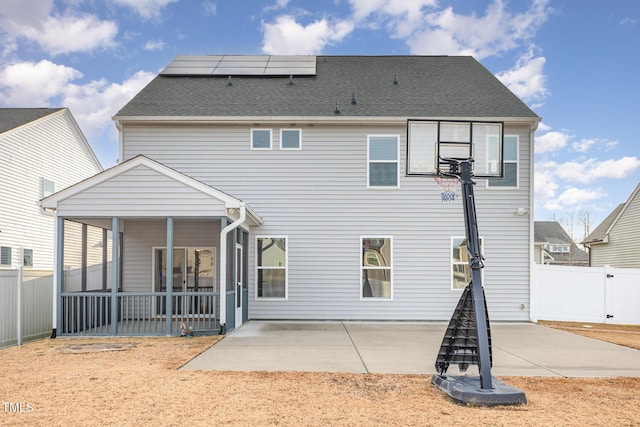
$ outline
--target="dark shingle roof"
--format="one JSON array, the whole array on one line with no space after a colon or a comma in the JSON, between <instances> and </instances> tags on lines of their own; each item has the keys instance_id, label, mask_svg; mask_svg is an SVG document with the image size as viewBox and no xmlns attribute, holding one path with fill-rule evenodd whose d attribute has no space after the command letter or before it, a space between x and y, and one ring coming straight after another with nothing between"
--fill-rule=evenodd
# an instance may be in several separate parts
<instances>
[{"instance_id":1,"label":"dark shingle roof","mask_svg":"<svg viewBox=\"0 0 640 427\"><path fill-rule=\"evenodd\" d=\"M23 125L61 110L63 108L0 108L0 133L3 133L7 131Z\"/></svg>"},{"instance_id":2,"label":"dark shingle roof","mask_svg":"<svg viewBox=\"0 0 640 427\"><path fill-rule=\"evenodd\" d=\"M560 223L556 221L534 221L534 243L541 243L570 245L570 253L552 253L555 263L563 263L567 262L571 263L588 262L588 254L577 246L572 239L566 232Z\"/></svg>"},{"instance_id":3,"label":"dark shingle roof","mask_svg":"<svg viewBox=\"0 0 640 427\"><path fill-rule=\"evenodd\" d=\"M584 239L583 244L602 242L605 237L607 231L611 225L625 205L625 203L622 203L615 208L589 235Z\"/></svg>"},{"instance_id":4,"label":"dark shingle roof","mask_svg":"<svg viewBox=\"0 0 640 427\"><path fill-rule=\"evenodd\" d=\"M423 56L317 56L316 76L294 77L290 86L288 77L232 76L232 86L228 85L227 76L158 76L116 114L116 118L138 116L224 116L228 117L259 116L285 117L290 116L313 117L334 117L337 100L340 111L339 116L356 117L372 116L417 118L421 117L516 118L537 119L537 115L485 68L471 57ZM351 103L353 93L358 105ZM395 75L399 84L393 85Z\"/></svg>"},{"instance_id":5,"label":"dark shingle roof","mask_svg":"<svg viewBox=\"0 0 640 427\"><path fill-rule=\"evenodd\" d=\"M554 244L572 244L573 242L560 223L556 221L534 221L534 241L539 243L544 242Z\"/></svg>"}]
</instances>

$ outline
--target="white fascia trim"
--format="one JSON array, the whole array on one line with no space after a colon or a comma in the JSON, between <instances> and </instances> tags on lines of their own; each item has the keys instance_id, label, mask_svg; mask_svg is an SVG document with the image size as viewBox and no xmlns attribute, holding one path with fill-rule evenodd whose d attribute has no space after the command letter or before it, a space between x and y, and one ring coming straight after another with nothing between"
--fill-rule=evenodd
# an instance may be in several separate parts
<instances>
[{"instance_id":1,"label":"white fascia trim","mask_svg":"<svg viewBox=\"0 0 640 427\"><path fill-rule=\"evenodd\" d=\"M144 156L138 156L125 162L111 168L41 200L41 205L43 209L57 209L57 204L79 193L139 166L145 166L176 181L184 184L194 189L219 200L224 203L226 208L239 208L245 203L236 198L163 165ZM262 224L262 219L252 210L248 208L250 217L257 225Z\"/></svg>"},{"instance_id":2,"label":"white fascia trim","mask_svg":"<svg viewBox=\"0 0 640 427\"><path fill-rule=\"evenodd\" d=\"M337 115L335 116L121 116L113 119L120 124L135 123L141 124L148 123L182 123L205 124L255 124L278 123L341 124L361 124L365 123L386 124L406 124L407 120L456 120L502 122L512 124L526 124L536 128L541 118L495 117L461 117L443 116L439 117L427 116L403 117L395 116L345 116Z\"/></svg>"}]
</instances>

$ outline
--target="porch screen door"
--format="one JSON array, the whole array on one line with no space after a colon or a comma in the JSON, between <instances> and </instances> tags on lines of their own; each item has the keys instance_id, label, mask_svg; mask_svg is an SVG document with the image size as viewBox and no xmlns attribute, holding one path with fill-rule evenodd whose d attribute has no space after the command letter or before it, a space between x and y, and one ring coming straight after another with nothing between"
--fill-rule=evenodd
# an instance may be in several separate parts
<instances>
[{"instance_id":1,"label":"porch screen door","mask_svg":"<svg viewBox=\"0 0 640 427\"><path fill-rule=\"evenodd\" d=\"M243 307L242 300L243 270L244 272L243 263L243 250L242 245L238 244L236 247L236 259L235 263L236 267L236 271L235 296L236 301L235 318L235 326L236 328L242 324L242 317Z\"/></svg>"},{"instance_id":2,"label":"porch screen door","mask_svg":"<svg viewBox=\"0 0 640 427\"><path fill-rule=\"evenodd\" d=\"M202 249L198 248L174 248L173 265L172 271L173 277L173 283L172 292L213 292L217 290L215 283L215 252L213 248ZM166 248L155 248L154 253L154 288L156 292L166 292L166 278L167 272L166 259ZM185 304L191 299L177 296L175 301L174 308L174 313L186 313L189 308ZM165 304L159 301L156 305L156 313L166 315Z\"/></svg>"}]
</instances>

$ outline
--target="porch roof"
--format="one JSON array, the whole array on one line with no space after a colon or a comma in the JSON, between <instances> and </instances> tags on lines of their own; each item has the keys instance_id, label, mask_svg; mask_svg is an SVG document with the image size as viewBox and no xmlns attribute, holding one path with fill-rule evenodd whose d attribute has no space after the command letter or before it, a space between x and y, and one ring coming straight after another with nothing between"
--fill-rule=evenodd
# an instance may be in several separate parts
<instances>
[{"instance_id":1,"label":"porch roof","mask_svg":"<svg viewBox=\"0 0 640 427\"><path fill-rule=\"evenodd\" d=\"M142 155L140 155L64 189L41 200L41 207L47 211L56 211L59 216L78 217L165 217L170 216L181 217L238 216L237 209L245 206L248 225L262 225L262 218L245 203L239 199Z\"/></svg>"}]
</instances>

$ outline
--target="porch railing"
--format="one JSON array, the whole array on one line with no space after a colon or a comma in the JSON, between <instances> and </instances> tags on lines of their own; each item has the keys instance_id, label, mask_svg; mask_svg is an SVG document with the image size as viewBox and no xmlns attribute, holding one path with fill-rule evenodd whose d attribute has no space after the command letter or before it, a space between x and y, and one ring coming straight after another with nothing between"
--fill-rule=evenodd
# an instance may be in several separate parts
<instances>
[{"instance_id":1,"label":"porch railing","mask_svg":"<svg viewBox=\"0 0 640 427\"><path fill-rule=\"evenodd\" d=\"M116 297L117 309L117 318L112 320L112 310L113 296L111 292L71 292L61 294L61 321L58 326L58 334L63 335L100 335L104 336L113 335L115 325L115 335L168 335L170 322L171 335L178 335L182 332L181 324L197 333L216 334L219 328L219 294L215 292L175 292L171 294L172 302L171 313L167 314L167 294L159 292L118 292Z\"/></svg>"}]
</instances>

